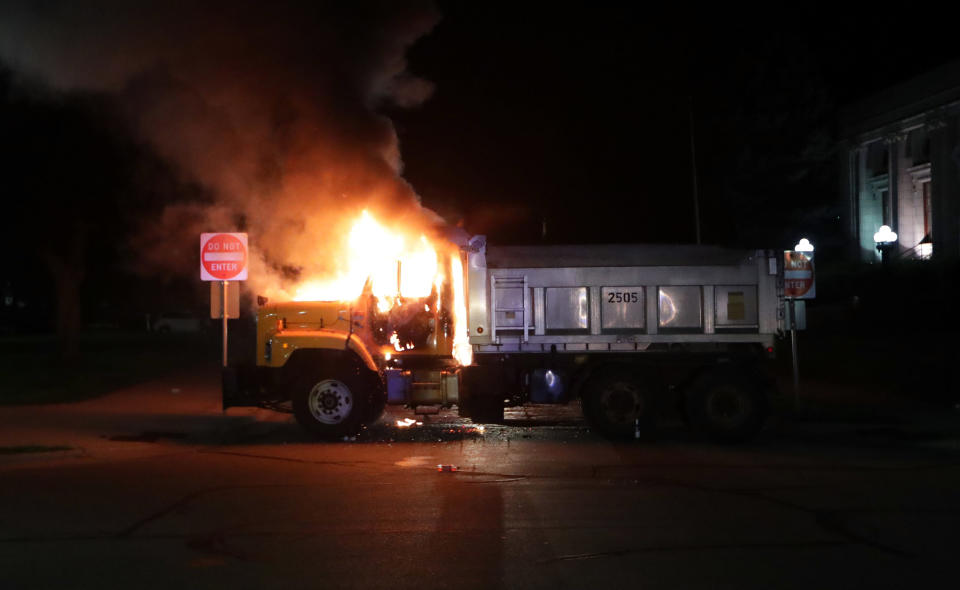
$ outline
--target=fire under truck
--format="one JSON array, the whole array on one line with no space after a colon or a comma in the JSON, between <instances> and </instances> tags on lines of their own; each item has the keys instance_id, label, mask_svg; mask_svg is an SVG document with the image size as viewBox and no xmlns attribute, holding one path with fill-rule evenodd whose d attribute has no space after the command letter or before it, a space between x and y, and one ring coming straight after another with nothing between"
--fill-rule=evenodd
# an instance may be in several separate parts
<instances>
[{"instance_id":1,"label":"fire under truck","mask_svg":"<svg viewBox=\"0 0 960 590\"><path fill-rule=\"evenodd\" d=\"M653 431L658 416L678 414L698 430L719 441L734 442L751 438L762 428L776 390L765 362L773 356L775 337L783 327L782 268L774 251L727 249L709 246L612 245L507 247L487 246L485 236L472 236L459 246L464 266L469 342L474 357L470 366L460 366L453 357L452 288L448 285L424 298L381 312L368 288L353 302L261 302L256 315L256 363L224 369L223 406L290 407L300 425L321 438L349 437L380 417L386 405L402 405L424 414L455 406L460 414L482 423L502 422L506 406L579 402L591 426L610 438L646 437ZM393 333L403 346L387 349Z\"/></svg>"}]
</instances>

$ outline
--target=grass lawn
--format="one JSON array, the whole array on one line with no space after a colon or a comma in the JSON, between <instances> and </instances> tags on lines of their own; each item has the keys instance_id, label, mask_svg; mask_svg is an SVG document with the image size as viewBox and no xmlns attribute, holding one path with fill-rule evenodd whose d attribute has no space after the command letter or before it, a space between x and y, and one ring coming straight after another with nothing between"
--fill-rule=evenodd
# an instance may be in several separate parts
<instances>
[{"instance_id":1,"label":"grass lawn","mask_svg":"<svg viewBox=\"0 0 960 590\"><path fill-rule=\"evenodd\" d=\"M47 403L76 401L101 395L119 388L159 377L181 368L216 362L219 344L214 337L191 334L116 333L92 333L81 336L79 357L73 362L65 363L58 357L56 339L52 336L25 336L0 338L0 405Z\"/></svg>"},{"instance_id":2,"label":"grass lawn","mask_svg":"<svg viewBox=\"0 0 960 590\"><path fill-rule=\"evenodd\" d=\"M72 450L72 447L59 445L54 446L40 445L21 445L19 446L12 446L0 447L0 455L9 455L50 452Z\"/></svg>"},{"instance_id":3,"label":"grass lawn","mask_svg":"<svg viewBox=\"0 0 960 590\"><path fill-rule=\"evenodd\" d=\"M932 333L895 336L860 334L844 331L833 332L821 329L799 333L798 348L801 381L813 381L857 388L868 394L874 392L879 395L891 394L908 399L950 406L960 401L957 372L960 367L960 354L954 343L955 335L947 333ZM786 338L778 343L778 357L776 363L779 373L785 377L791 375L791 357L790 340Z\"/></svg>"}]
</instances>

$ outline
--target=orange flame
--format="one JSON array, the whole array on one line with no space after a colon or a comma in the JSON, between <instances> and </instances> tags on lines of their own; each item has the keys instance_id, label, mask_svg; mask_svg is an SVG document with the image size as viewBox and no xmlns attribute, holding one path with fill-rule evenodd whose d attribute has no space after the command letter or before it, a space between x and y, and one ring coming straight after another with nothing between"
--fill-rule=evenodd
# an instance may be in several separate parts
<instances>
[{"instance_id":1,"label":"orange flame","mask_svg":"<svg viewBox=\"0 0 960 590\"><path fill-rule=\"evenodd\" d=\"M472 349L468 339L467 314L463 267L459 252L455 252L451 259L451 272L454 295L454 307L453 311L454 323L454 347L453 354L455 359L463 366L472 364Z\"/></svg>"},{"instance_id":2,"label":"orange flame","mask_svg":"<svg viewBox=\"0 0 960 590\"><path fill-rule=\"evenodd\" d=\"M454 300L448 311L451 315L453 326L453 355L460 364L471 364L472 352L467 338L466 305L463 267L458 249L447 244L444 248L451 261L448 269L441 265L437 246L423 234L413 231L390 229L379 222L365 209L352 226L346 239L342 253L342 271L332 277L307 279L295 287L292 297L293 301L352 301L360 297L368 281L380 313L386 313L405 299L430 297L433 292L441 293L446 280L450 280ZM400 352L412 349L412 344L402 342L394 332L389 338L393 351ZM440 311L441 300L438 296L435 307ZM392 349L387 346L381 353L386 354ZM430 312L429 306L424 305L425 311Z\"/></svg>"}]
</instances>

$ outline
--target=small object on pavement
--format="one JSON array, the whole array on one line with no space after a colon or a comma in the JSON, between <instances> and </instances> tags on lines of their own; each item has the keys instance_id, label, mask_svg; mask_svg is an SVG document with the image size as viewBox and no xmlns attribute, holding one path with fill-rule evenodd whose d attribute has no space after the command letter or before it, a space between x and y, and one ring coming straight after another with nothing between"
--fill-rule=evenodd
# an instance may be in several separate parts
<instances>
[{"instance_id":1,"label":"small object on pavement","mask_svg":"<svg viewBox=\"0 0 960 590\"><path fill-rule=\"evenodd\" d=\"M458 471L457 466L453 465L448 465L438 464L437 467L438 472L454 472Z\"/></svg>"}]
</instances>

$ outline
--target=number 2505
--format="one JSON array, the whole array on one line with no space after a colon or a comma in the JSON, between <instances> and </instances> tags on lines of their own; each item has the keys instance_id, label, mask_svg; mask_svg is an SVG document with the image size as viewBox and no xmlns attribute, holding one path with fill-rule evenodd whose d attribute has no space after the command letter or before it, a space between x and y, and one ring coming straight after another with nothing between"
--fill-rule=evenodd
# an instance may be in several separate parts
<instances>
[{"instance_id":1,"label":"number 2505","mask_svg":"<svg viewBox=\"0 0 960 590\"><path fill-rule=\"evenodd\" d=\"M608 295L608 303L636 303L640 301L640 296L638 292L610 292Z\"/></svg>"}]
</instances>

